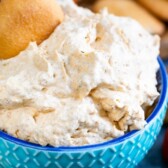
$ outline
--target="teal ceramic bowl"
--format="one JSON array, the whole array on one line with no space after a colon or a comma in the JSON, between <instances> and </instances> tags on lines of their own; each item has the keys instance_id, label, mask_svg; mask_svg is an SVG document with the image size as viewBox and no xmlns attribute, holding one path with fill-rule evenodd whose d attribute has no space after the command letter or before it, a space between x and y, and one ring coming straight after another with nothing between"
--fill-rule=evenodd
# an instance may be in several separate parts
<instances>
[{"instance_id":1,"label":"teal ceramic bowl","mask_svg":"<svg viewBox=\"0 0 168 168\"><path fill-rule=\"evenodd\" d=\"M160 65L159 80L161 83L161 95L159 100L154 110L151 115L147 119L147 123L148 123L144 129L139 131L132 131L128 133L123 136L100 144L83 146L81 147L42 147L42 146L26 142L12 137L8 135L3 132L0 132L0 167L7 168L103 168L128 168L135 167L142 160L149 150L154 143L157 136L161 128L166 111L168 99L167 94L168 87L167 80L166 71L162 62L160 58L157 59Z\"/></svg>"}]
</instances>

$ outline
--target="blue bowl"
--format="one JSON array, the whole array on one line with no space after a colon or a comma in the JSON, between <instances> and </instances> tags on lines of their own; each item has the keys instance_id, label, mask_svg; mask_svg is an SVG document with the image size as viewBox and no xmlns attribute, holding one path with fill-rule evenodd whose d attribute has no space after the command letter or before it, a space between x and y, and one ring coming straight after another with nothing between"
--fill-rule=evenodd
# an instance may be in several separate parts
<instances>
[{"instance_id":1,"label":"blue bowl","mask_svg":"<svg viewBox=\"0 0 168 168\"><path fill-rule=\"evenodd\" d=\"M83 146L79 147L44 147L24 141L18 139L8 135L5 133L0 131L0 167L9 168L39 168L37 167L44 168L85 168L100 168L104 167L115 168L119 167L120 168L135 167L144 157L153 144L161 128L163 121L166 112L168 99L167 95L168 85L167 80L166 71L162 62L160 58L157 59L160 65L160 70L159 74L161 82L161 95L157 104L155 108L151 114L147 119L147 123L148 123L144 129L137 131L132 131L128 133L123 136L100 144Z\"/></svg>"}]
</instances>

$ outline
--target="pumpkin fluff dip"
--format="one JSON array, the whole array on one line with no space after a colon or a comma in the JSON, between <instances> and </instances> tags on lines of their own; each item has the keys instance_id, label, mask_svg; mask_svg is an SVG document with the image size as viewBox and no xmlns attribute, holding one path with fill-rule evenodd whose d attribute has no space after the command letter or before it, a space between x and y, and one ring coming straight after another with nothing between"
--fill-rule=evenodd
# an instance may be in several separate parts
<instances>
[{"instance_id":1,"label":"pumpkin fluff dip","mask_svg":"<svg viewBox=\"0 0 168 168\"><path fill-rule=\"evenodd\" d=\"M55 29L53 33L44 41L40 45L35 42L30 42L27 48L14 57L7 59L1 59L0 64L0 129L8 134L20 139L39 144L43 146L49 145L54 146L80 146L90 144L95 144L119 137L132 130L142 129L146 126L145 115L145 111L154 104L158 97L156 74L159 67L157 60L159 52L159 37L155 35L150 35L140 24L128 17L117 17L110 14L105 10L98 14L95 14L88 10L77 6L72 0L59 0L58 3L61 7L64 13L64 19Z\"/></svg>"}]
</instances>

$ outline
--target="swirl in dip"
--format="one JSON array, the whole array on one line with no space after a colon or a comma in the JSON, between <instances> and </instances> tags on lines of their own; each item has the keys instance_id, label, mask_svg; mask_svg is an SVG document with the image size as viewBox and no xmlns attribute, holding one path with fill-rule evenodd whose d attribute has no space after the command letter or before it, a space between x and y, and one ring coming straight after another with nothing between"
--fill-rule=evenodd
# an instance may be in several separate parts
<instances>
[{"instance_id":1,"label":"swirl in dip","mask_svg":"<svg viewBox=\"0 0 168 168\"><path fill-rule=\"evenodd\" d=\"M0 60L0 129L15 137L35 143L43 145L61 146L64 145L68 146L79 145L92 144L101 142L121 136L128 131L136 129L142 129L145 125L145 109L153 104L159 95L156 86L157 82L156 77L156 73L159 67L157 60L157 56L159 52L159 40L158 36L152 36L135 21L130 18L113 16L104 11L99 14L95 14L88 10L78 7L70 0L60 0L59 3L62 7L65 13L65 20L58 26L50 37L39 46L34 42L30 43L28 48L15 57L7 60Z\"/></svg>"}]
</instances>

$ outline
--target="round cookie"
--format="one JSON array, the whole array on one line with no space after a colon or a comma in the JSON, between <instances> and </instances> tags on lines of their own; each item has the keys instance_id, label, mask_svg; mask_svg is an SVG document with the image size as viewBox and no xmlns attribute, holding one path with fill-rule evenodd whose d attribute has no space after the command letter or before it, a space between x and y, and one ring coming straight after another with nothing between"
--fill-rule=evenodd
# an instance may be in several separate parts
<instances>
[{"instance_id":1,"label":"round cookie","mask_svg":"<svg viewBox=\"0 0 168 168\"><path fill-rule=\"evenodd\" d=\"M160 18L164 20L168 21L168 1L166 0L154 0L156 1L152 0L138 0L138 2L140 2L143 6L149 10L154 14L158 16Z\"/></svg>"},{"instance_id":2,"label":"round cookie","mask_svg":"<svg viewBox=\"0 0 168 168\"><path fill-rule=\"evenodd\" d=\"M134 1L130 0L122 0L124 1L116 0L99 0L97 1L96 1L92 8L94 12L98 12L102 9L106 7L110 13L120 16L128 16L133 18L138 21L150 32L155 34L161 34L163 33L165 28L164 24L147 11L141 6Z\"/></svg>"},{"instance_id":3,"label":"round cookie","mask_svg":"<svg viewBox=\"0 0 168 168\"><path fill-rule=\"evenodd\" d=\"M31 41L36 41L38 45L39 44L44 40L54 31L55 27L61 23L64 17L64 15L61 8L60 7L56 2L56 0L49 0L51 1L45 0L1 0L0 3L0 59L5 59L10 58L15 56L21 51L25 49Z\"/></svg>"}]
</instances>

